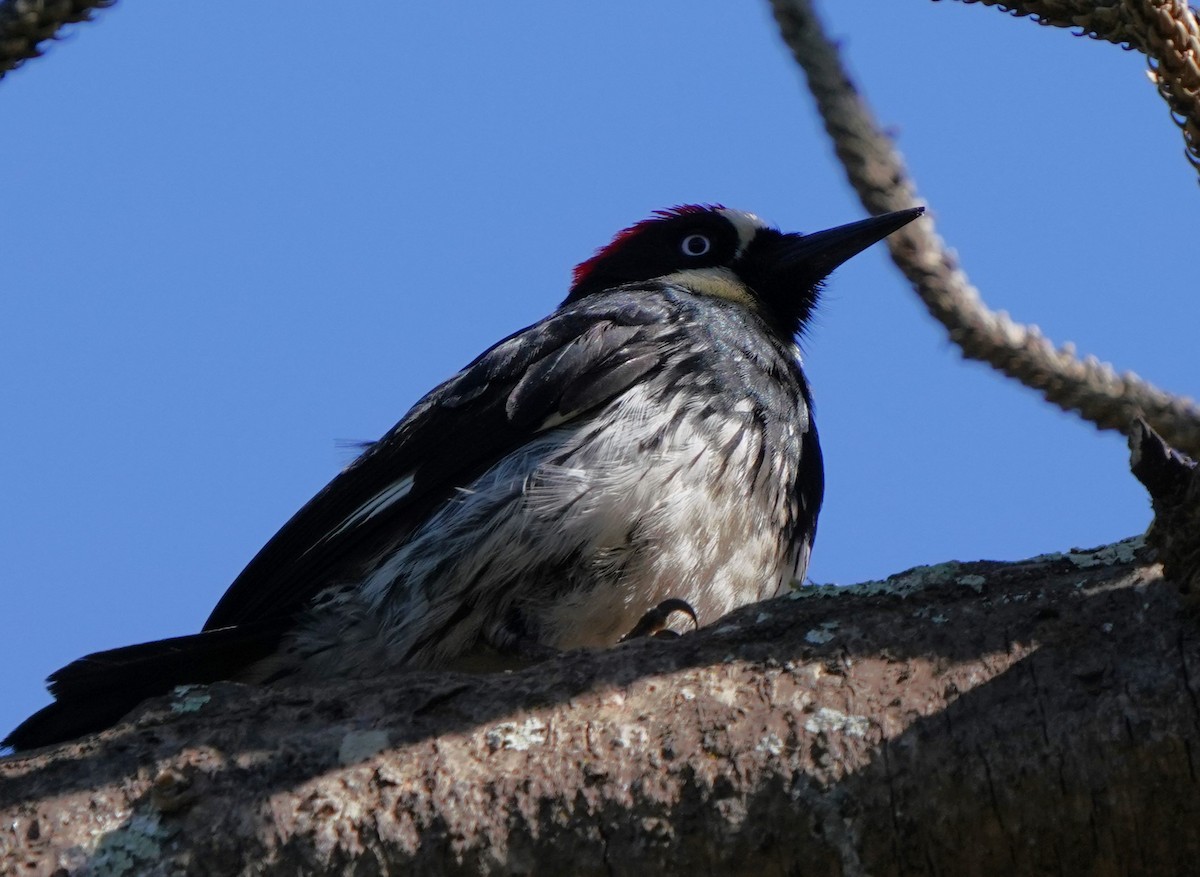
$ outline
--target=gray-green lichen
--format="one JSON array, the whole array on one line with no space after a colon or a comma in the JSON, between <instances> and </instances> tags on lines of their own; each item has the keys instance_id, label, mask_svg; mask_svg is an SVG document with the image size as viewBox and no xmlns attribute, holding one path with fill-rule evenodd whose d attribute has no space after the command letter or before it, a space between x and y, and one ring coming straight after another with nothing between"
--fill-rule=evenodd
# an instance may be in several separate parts
<instances>
[{"instance_id":1,"label":"gray-green lichen","mask_svg":"<svg viewBox=\"0 0 1200 877\"><path fill-rule=\"evenodd\" d=\"M977 593L982 593L982 585L986 584L986 578L983 576L972 574L960 576L956 579L956 583L972 589Z\"/></svg>"},{"instance_id":2,"label":"gray-green lichen","mask_svg":"<svg viewBox=\"0 0 1200 877\"><path fill-rule=\"evenodd\" d=\"M811 644L820 645L827 643L834 639L835 635L834 631L839 627L839 621L828 621L822 623L819 627L807 631L805 635L805 641Z\"/></svg>"},{"instance_id":3,"label":"gray-green lichen","mask_svg":"<svg viewBox=\"0 0 1200 877\"><path fill-rule=\"evenodd\" d=\"M87 865L86 873L94 877L124 877L151 873L155 864L161 859L163 843L168 835L156 814L134 815L122 826L101 835Z\"/></svg>"},{"instance_id":4,"label":"gray-green lichen","mask_svg":"<svg viewBox=\"0 0 1200 877\"><path fill-rule=\"evenodd\" d=\"M1068 561L1078 568L1084 569L1101 566L1108 566L1118 563L1128 563L1134 560L1138 551L1145 547L1145 536L1140 534L1133 537L1088 551L1073 550L1066 553L1057 552L1039 555L1030 559L1029 563L1041 563L1061 561Z\"/></svg>"},{"instance_id":5,"label":"gray-green lichen","mask_svg":"<svg viewBox=\"0 0 1200 877\"><path fill-rule=\"evenodd\" d=\"M962 573L963 565L957 561L948 561L940 564L917 567L880 581L876 580L846 586L816 584L796 586L789 596L794 599L819 597L892 595L904 597L928 588L954 583L981 594L987 580L985 576L973 573ZM1052 553L1037 556L1021 563L1044 563L1068 561L1080 569L1132 562L1145 543L1144 536L1140 535L1089 551L1074 551L1067 553Z\"/></svg>"},{"instance_id":6,"label":"gray-green lichen","mask_svg":"<svg viewBox=\"0 0 1200 877\"><path fill-rule=\"evenodd\" d=\"M875 595L905 596L927 588L955 582L979 591L984 580L981 576L958 575L963 565L957 561L949 561L940 564L919 567L894 575L883 581L870 581L847 586L833 585L810 585L794 590L790 596L796 599L812 597L834 597L842 595L870 596Z\"/></svg>"},{"instance_id":7,"label":"gray-green lichen","mask_svg":"<svg viewBox=\"0 0 1200 877\"><path fill-rule=\"evenodd\" d=\"M201 687L192 685L182 685L174 688L172 693L175 699L171 706L172 711L179 714L197 712L211 700L211 696Z\"/></svg>"},{"instance_id":8,"label":"gray-green lichen","mask_svg":"<svg viewBox=\"0 0 1200 877\"><path fill-rule=\"evenodd\" d=\"M1067 558L1078 568L1090 568L1100 566L1109 566L1119 563L1129 563L1133 561L1138 551L1144 547L1145 543L1143 534L1087 552L1072 552L1067 554Z\"/></svg>"},{"instance_id":9,"label":"gray-green lichen","mask_svg":"<svg viewBox=\"0 0 1200 877\"><path fill-rule=\"evenodd\" d=\"M343 736L339 746L338 761L343 766L359 763L376 754L387 749L390 745L390 738L386 731L378 730L367 730L365 731L349 731Z\"/></svg>"}]
</instances>

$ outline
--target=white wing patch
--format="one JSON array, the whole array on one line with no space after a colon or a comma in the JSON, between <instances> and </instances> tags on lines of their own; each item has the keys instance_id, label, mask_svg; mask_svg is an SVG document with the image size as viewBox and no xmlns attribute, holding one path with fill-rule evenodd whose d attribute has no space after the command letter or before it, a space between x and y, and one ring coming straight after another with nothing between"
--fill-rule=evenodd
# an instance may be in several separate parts
<instances>
[{"instance_id":1,"label":"white wing patch","mask_svg":"<svg viewBox=\"0 0 1200 877\"><path fill-rule=\"evenodd\" d=\"M359 525L371 519L408 495L414 484L414 475L410 473L397 480L371 498L345 519L339 527L328 535L326 539L335 537L348 529Z\"/></svg>"}]
</instances>

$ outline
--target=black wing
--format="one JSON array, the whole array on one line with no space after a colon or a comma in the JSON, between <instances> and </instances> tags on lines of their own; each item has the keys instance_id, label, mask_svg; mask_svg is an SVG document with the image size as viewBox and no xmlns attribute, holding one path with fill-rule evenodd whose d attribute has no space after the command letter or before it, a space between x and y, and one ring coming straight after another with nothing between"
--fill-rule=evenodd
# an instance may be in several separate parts
<instances>
[{"instance_id":1,"label":"black wing","mask_svg":"<svg viewBox=\"0 0 1200 877\"><path fill-rule=\"evenodd\" d=\"M222 597L204 627L208 630L292 616L326 586L360 577L380 552L400 543L455 492L546 427L580 416L618 395L660 365L677 332L663 303L653 298L618 294L598 297L563 309L501 341L419 401L405 418L316 495L264 546Z\"/></svg>"},{"instance_id":2,"label":"black wing","mask_svg":"<svg viewBox=\"0 0 1200 877\"><path fill-rule=\"evenodd\" d=\"M233 677L246 666L269 655L292 624L290 619L327 585L356 579L386 547L398 545L452 494L543 429L579 417L616 396L661 364L681 330L670 322L662 300L617 293L572 305L498 343L459 373L423 398L394 429L373 445L298 512L260 551L220 600L201 633L119 648L86 656L52 674L49 686L57 701L27 719L0 743L21 750L66 740L110 726L141 701L184 683L202 684Z\"/></svg>"}]
</instances>

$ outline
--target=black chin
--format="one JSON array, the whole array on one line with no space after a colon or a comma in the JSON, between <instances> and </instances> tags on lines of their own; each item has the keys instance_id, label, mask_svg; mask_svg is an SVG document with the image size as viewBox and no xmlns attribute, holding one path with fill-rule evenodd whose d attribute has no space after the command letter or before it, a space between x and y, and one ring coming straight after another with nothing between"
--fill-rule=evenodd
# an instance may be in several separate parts
<instances>
[{"instance_id":1,"label":"black chin","mask_svg":"<svg viewBox=\"0 0 1200 877\"><path fill-rule=\"evenodd\" d=\"M818 299L822 282L833 270L859 253L920 216L925 208L915 208L886 214L806 235L782 233L769 229L759 231L735 264L736 271L755 292L782 334L788 337L798 334L804 327Z\"/></svg>"}]
</instances>

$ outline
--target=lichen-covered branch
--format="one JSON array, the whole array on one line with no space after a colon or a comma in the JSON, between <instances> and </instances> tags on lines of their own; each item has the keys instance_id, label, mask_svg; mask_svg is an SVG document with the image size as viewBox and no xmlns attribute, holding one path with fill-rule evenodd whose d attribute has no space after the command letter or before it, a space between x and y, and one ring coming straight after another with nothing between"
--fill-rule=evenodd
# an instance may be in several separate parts
<instances>
[{"instance_id":1,"label":"lichen-covered branch","mask_svg":"<svg viewBox=\"0 0 1200 877\"><path fill-rule=\"evenodd\" d=\"M747 608L710 628L672 641L641 641L601 652L568 654L520 672L491 676L421 673L367 681L340 680L323 689L255 689L226 683L151 701L120 726L74 744L0 761L0 873L17 877L48 873L245 874L795 874L1151 875L1189 873L1200 858L1200 810L1191 758L1200 748L1195 681L1200 670L1200 629L1179 612L1180 599L1135 541L1015 563L949 563L850 588L817 588Z\"/></svg>"},{"instance_id":2,"label":"lichen-covered branch","mask_svg":"<svg viewBox=\"0 0 1200 877\"><path fill-rule=\"evenodd\" d=\"M1057 349L1035 327L1016 323L1006 314L989 310L935 230L929 215L887 238L892 257L934 317L942 323L966 357L982 361L1042 393L1047 400L1103 428L1127 432L1137 417L1142 416L1173 446L1193 455L1200 454L1200 407L1193 401L1164 392L1131 373L1120 374L1092 357L1080 360L1070 345ZM809 0L772 0L781 33L803 70L837 154L865 208L873 214L913 206L921 201L898 153L882 131L842 65L837 48L827 38Z\"/></svg>"},{"instance_id":3,"label":"lichen-covered branch","mask_svg":"<svg viewBox=\"0 0 1200 877\"><path fill-rule=\"evenodd\" d=\"M1079 35L1104 40L1145 53L1158 89L1183 133L1188 160L1200 172L1200 23L1194 10L1183 0L960 0L965 3L982 3L1022 17L1028 16L1040 24L1076 29Z\"/></svg>"},{"instance_id":4,"label":"lichen-covered branch","mask_svg":"<svg viewBox=\"0 0 1200 877\"><path fill-rule=\"evenodd\" d=\"M65 25L89 20L94 10L112 5L115 0L0 0L0 78L27 60L41 55L40 43L55 37L59 30Z\"/></svg>"}]
</instances>

